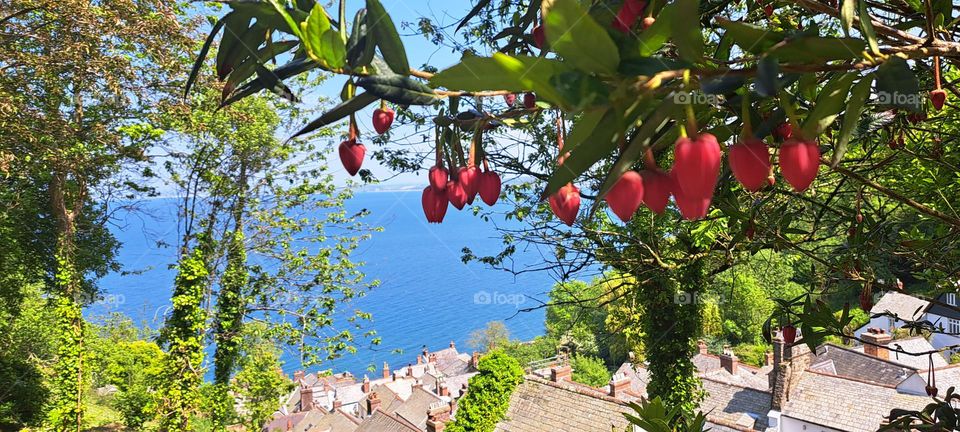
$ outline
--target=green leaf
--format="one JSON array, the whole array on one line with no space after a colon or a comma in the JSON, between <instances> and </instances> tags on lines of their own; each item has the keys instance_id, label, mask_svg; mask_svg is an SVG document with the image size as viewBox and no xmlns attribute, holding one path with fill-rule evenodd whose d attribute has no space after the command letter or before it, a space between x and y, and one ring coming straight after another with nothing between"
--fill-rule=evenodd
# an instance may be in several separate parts
<instances>
[{"instance_id":1,"label":"green leaf","mask_svg":"<svg viewBox=\"0 0 960 432\"><path fill-rule=\"evenodd\" d=\"M225 29L218 48L215 66L218 78L222 80L243 60L237 57L242 53L236 49L241 45L240 35L246 35L250 28L249 24L251 20L250 15L244 15L236 12L232 12L223 18Z\"/></svg>"},{"instance_id":2,"label":"green leaf","mask_svg":"<svg viewBox=\"0 0 960 432\"><path fill-rule=\"evenodd\" d=\"M864 50L865 44L864 40L853 38L839 38L812 36L801 36L789 40L785 44L772 49L767 54L777 56L782 62L818 62L823 61L859 58Z\"/></svg>"},{"instance_id":3,"label":"green leaf","mask_svg":"<svg viewBox=\"0 0 960 432\"><path fill-rule=\"evenodd\" d=\"M410 71L405 49L393 21L379 0L366 0L367 10L367 27L369 34L373 36L375 43L380 49L380 53L393 72L402 75L408 75Z\"/></svg>"},{"instance_id":4,"label":"green leaf","mask_svg":"<svg viewBox=\"0 0 960 432\"><path fill-rule=\"evenodd\" d=\"M431 88L410 77L399 75L381 76L383 75L372 75L363 77L357 81L357 86L364 88L370 93L388 101L401 105L428 105L437 101L437 97Z\"/></svg>"},{"instance_id":5,"label":"green leaf","mask_svg":"<svg viewBox=\"0 0 960 432\"><path fill-rule=\"evenodd\" d=\"M321 37L322 51L323 57L329 67L334 69L338 69L344 66L346 58L346 53L345 46L338 32L333 29L329 29Z\"/></svg>"},{"instance_id":6,"label":"green leaf","mask_svg":"<svg viewBox=\"0 0 960 432\"><path fill-rule=\"evenodd\" d=\"M873 76L869 75L861 80L853 87L843 118L843 121L840 129L839 136L831 161L831 166L835 167L840 162L846 151L853 132L859 122L861 112L869 96L873 81Z\"/></svg>"},{"instance_id":7,"label":"green leaf","mask_svg":"<svg viewBox=\"0 0 960 432\"><path fill-rule=\"evenodd\" d=\"M890 57L876 70L876 90L880 103L907 109L913 112L921 112L922 106L918 81L916 75L913 74L905 60L899 57Z\"/></svg>"},{"instance_id":8,"label":"green leaf","mask_svg":"<svg viewBox=\"0 0 960 432\"><path fill-rule=\"evenodd\" d=\"M857 12L857 6L858 0L842 0L843 2L840 12L840 16L844 33L848 38L850 35L850 31L852 28L854 17Z\"/></svg>"},{"instance_id":9,"label":"green leaf","mask_svg":"<svg viewBox=\"0 0 960 432\"><path fill-rule=\"evenodd\" d=\"M687 20L680 25L672 25L672 37L678 48L678 52L681 58L690 62L696 62L702 59L704 52L703 34L700 27L699 14L699 0L676 0L677 11L684 11L691 14L692 18Z\"/></svg>"},{"instance_id":10,"label":"green leaf","mask_svg":"<svg viewBox=\"0 0 960 432\"><path fill-rule=\"evenodd\" d=\"M875 54L880 54L877 38L867 7L867 2L862 0L859 3L859 12L861 32L867 40L871 51Z\"/></svg>"},{"instance_id":11,"label":"green leaf","mask_svg":"<svg viewBox=\"0 0 960 432\"><path fill-rule=\"evenodd\" d=\"M455 29L455 33L468 23L471 19L482 11L486 7L491 3L491 0L479 0L472 10L463 18Z\"/></svg>"},{"instance_id":12,"label":"green leaf","mask_svg":"<svg viewBox=\"0 0 960 432\"><path fill-rule=\"evenodd\" d=\"M571 149L564 147L563 152L570 152L563 164L555 169L548 182L544 196L548 196L554 193L564 185L574 180L598 161L611 154L618 144L614 138L621 125L621 118L615 110L610 109L606 111L600 121L592 129L592 133L581 141L589 140L591 145L579 145ZM573 127L574 132L578 127L579 121Z\"/></svg>"},{"instance_id":13,"label":"green leaf","mask_svg":"<svg viewBox=\"0 0 960 432\"><path fill-rule=\"evenodd\" d=\"M266 80L261 75L256 79L249 82L230 95L221 102L220 107L224 107L266 88L270 79L274 79L282 80L311 70L317 67L317 63L305 58L299 58L291 61L273 70Z\"/></svg>"},{"instance_id":14,"label":"green leaf","mask_svg":"<svg viewBox=\"0 0 960 432\"><path fill-rule=\"evenodd\" d=\"M670 37L671 31L676 15L676 3L671 3L663 7L657 17L653 25L639 34L638 40L639 54L643 57L648 57L660 50Z\"/></svg>"},{"instance_id":15,"label":"green leaf","mask_svg":"<svg viewBox=\"0 0 960 432\"><path fill-rule=\"evenodd\" d=\"M598 193L597 202L601 201L622 175L633 167L647 149L651 147L651 142L656 134L669 120L674 111L675 106L671 98L664 98L660 105L645 119L634 135L632 139L612 167Z\"/></svg>"},{"instance_id":16,"label":"green leaf","mask_svg":"<svg viewBox=\"0 0 960 432\"><path fill-rule=\"evenodd\" d=\"M607 117L610 107L599 107L584 112L579 119L573 126L565 138L563 152L569 152L578 147L591 137L600 124L606 117Z\"/></svg>"},{"instance_id":17,"label":"green leaf","mask_svg":"<svg viewBox=\"0 0 960 432\"><path fill-rule=\"evenodd\" d=\"M280 41L282 42L269 43L265 47L260 49L255 56L250 56L239 65L228 77L225 86L229 88L234 88L241 83L252 76L256 70L258 66L262 66L267 62L279 55L288 51L296 47L300 41Z\"/></svg>"},{"instance_id":18,"label":"green leaf","mask_svg":"<svg viewBox=\"0 0 960 432\"><path fill-rule=\"evenodd\" d=\"M820 92L813 108L810 112L805 121L803 127L804 134L808 137L816 136L832 124L843 108L853 81L857 77L856 73L846 73L829 81Z\"/></svg>"},{"instance_id":19,"label":"green leaf","mask_svg":"<svg viewBox=\"0 0 960 432\"><path fill-rule=\"evenodd\" d=\"M362 93L340 104L309 123L303 128L292 136L291 139L310 133L320 128L334 123L364 108L380 98L370 93Z\"/></svg>"},{"instance_id":20,"label":"green leaf","mask_svg":"<svg viewBox=\"0 0 960 432\"><path fill-rule=\"evenodd\" d=\"M577 0L544 0L542 5L543 15L545 19L545 32L551 49L578 68L587 72L611 74L615 73L620 60L618 48L604 28L594 21L587 11L582 8Z\"/></svg>"},{"instance_id":21,"label":"green leaf","mask_svg":"<svg viewBox=\"0 0 960 432\"><path fill-rule=\"evenodd\" d=\"M782 41L784 37L782 33L769 30L759 26L738 21L732 21L721 18L717 18L717 22L726 30L723 37L728 37L737 45L742 49L753 54L762 54L766 52L776 44Z\"/></svg>"},{"instance_id":22,"label":"green leaf","mask_svg":"<svg viewBox=\"0 0 960 432\"><path fill-rule=\"evenodd\" d=\"M550 83L551 77L571 69L558 60L527 56L513 56L497 53L492 57L466 56L457 64L434 75L430 81L432 86L465 91L480 91L493 89L517 92L534 91L540 99L563 106L567 105L558 92Z\"/></svg>"},{"instance_id":23,"label":"green leaf","mask_svg":"<svg viewBox=\"0 0 960 432\"><path fill-rule=\"evenodd\" d=\"M289 27L292 33L300 39L303 40L303 37L301 33L301 29L299 24L287 10L280 0L268 0L269 2L285 21Z\"/></svg>"}]
</instances>

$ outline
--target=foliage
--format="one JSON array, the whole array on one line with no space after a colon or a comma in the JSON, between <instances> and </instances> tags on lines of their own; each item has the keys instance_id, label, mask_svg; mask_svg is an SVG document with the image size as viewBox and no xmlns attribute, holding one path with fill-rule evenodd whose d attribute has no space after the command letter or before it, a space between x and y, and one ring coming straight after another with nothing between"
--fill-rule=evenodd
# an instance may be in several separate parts
<instances>
[{"instance_id":1,"label":"foliage","mask_svg":"<svg viewBox=\"0 0 960 432\"><path fill-rule=\"evenodd\" d=\"M602 387L606 385L610 382L611 376L610 372L604 362L598 358L584 355L573 355L570 359L573 371L572 376L573 381L595 387Z\"/></svg>"},{"instance_id":2,"label":"foliage","mask_svg":"<svg viewBox=\"0 0 960 432\"><path fill-rule=\"evenodd\" d=\"M754 366L761 367L765 365L767 351L769 347L763 344L751 345L753 344L741 344L733 347L733 352L738 358L740 362Z\"/></svg>"},{"instance_id":3,"label":"foliage","mask_svg":"<svg viewBox=\"0 0 960 432\"><path fill-rule=\"evenodd\" d=\"M624 414L630 423L644 431L651 432L697 432L706 430L706 417L702 412L692 415L686 414L678 407L671 408L658 397L639 403L633 403L629 405L635 414Z\"/></svg>"},{"instance_id":4,"label":"foliage","mask_svg":"<svg viewBox=\"0 0 960 432\"><path fill-rule=\"evenodd\" d=\"M243 401L244 413L240 422L250 430L259 429L273 414L279 408L278 401L285 395L293 390L293 384L282 371L279 360L279 350L273 342L268 337L267 329L262 325L246 325L241 346L242 356L240 362L240 368L235 378L234 386L239 397Z\"/></svg>"},{"instance_id":5,"label":"foliage","mask_svg":"<svg viewBox=\"0 0 960 432\"><path fill-rule=\"evenodd\" d=\"M7 383L7 391L0 398L0 429L16 430L28 425L36 425L42 420L49 392L49 382L45 380L43 364L53 360L56 350L55 314L41 295L42 289L41 284L22 282L14 285L18 290L16 295L4 296L0 301L5 307L0 308L0 382ZM6 274L5 277L13 279L14 274ZM6 307L15 301L15 307Z\"/></svg>"},{"instance_id":6,"label":"foliage","mask_svg":"<svg viewBox=\"0 0 960 432\"><path fill-rule=\"evenodd\" d=\"M195 414L200 404L199 388L203 378L202 364L204 355L203 332L207 316L202 304L207 290L209 273L203 248L197 247L188 255L181 258L172 298L172 312L165 325L162 336L167 348L167 357L162 368L158 390L159 405L157 414L160 428L164 430L185 432L191 430L191 416ZM201 245L210 240L203 238Z\"/></svg>"},{"instance_id":7,"label":"foliage","mask_svg":"<svg viewBox=\"0 0 960 432\"><path fill-rule=\"evenodd\" d=\"M500 321L487 322L486 328L474 330L471 334L468 341L468 345L472 348L484 353L493 351L506 345L510 342L510 334L504 322Z\"/></svg>"},{"instance_id":8,"label":"foliage","mask_svg":"<svg viewBox=\"0 0 960 432\"><path fill-rule=\"evenodd\" d=\"M464 432L468 431L487 432L493 431L496 424L503 419L506 413L510 397L515 388L523 381L523 370L517 361L500 350L486 354L481 358L478 365L478 374L470 378L468 386L469 390L458 402L457 414L454 422L448 425L448 430L455 432Z\"/></svg>"}]
</instances>

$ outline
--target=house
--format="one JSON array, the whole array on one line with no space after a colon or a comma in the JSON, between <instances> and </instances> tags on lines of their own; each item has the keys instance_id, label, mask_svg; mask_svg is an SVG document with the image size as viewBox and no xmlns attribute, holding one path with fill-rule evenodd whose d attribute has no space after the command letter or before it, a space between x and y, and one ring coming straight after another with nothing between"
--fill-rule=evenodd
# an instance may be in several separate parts
<instances>
[{"instance_id":1,"label":"house","mask_svg":"<svg viewBox=\"0 0 960 432\"><path fill-rule=\"evenodd\" d=\"M859 337L869 328L881 329L888 333L892 333L896 330L904 327L906 321L927 321L951 334L933 334L931 338L931 345L936 349L960 345L960 311L950 307L958 305L957 293L942 293L934 302L895 291L890 291L885 293L870 310L872 317L870 322L855 331L855 336ZM943 354L947 357L957 350L952 350Z\"/></svg>"},{"instance_id":2,"label":"house","mask_svg":"<svg viewBox=\"0 0 960 432\"><path fill-rule=\"evenodd\" d=\"M891 360L888 345L893 339L889 334L879 329L864 332L862 337L870 343L859 350L828 344L819 347L813 353L804 345L787 346L779 336L774 339L774 369L771 375L772 391L771 410L768 414L771 429L781 432L836 432L843 431L858 432L877 431L893 408L920 410L931 401L927 396L918 394L916 385L922 371L909 365Z\"/></svg>"},{"instance_id":3,"label":"house","mask_svg":"<svg viewBox=\"0 0 960 432\"><path fill-rule=\"evenodd\" d=\"M630 425L623 414L632 412L625 401L606 395L603 391L569 381L571 370L569 366L557 366L550 380L531 374L526 376L525 380L512 393L505 418L495 426L494 432L532 432L555 431L599 432L623 431Z\"/></svg>"},{"instance_id":4,"label":"house","mask_svg":"<svg viewBox=\"0 0 960 432\"><path fill-rule=\"evenodd\" d=\"M359 383L350 373L332 374L309 374L299 371L293 375L297 385L270 422L263 427L263 432L283 431L322 432L387 431L440 431L455 412L456 401L464 392L470 377L475 376L479 354L460 354L452 341L449 347L433 353L426 349L417 357L416 362L391 372L389 364L384 363L380 377L373 379L365 375Z\"/></svg>"}]
</instances>

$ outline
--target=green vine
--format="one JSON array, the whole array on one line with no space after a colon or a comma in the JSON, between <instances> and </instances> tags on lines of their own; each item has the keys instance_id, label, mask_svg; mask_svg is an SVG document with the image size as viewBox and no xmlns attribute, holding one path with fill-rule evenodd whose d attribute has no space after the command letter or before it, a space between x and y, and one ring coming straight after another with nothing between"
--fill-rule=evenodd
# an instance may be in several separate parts
<instances>
[{"instance_id":1,"label":"green vine","mask_svg":"<svg viewBox=\"0 0 960 432\"><path fill-rule=\"evenodd\" d=\"M201 247L197 247L188 255L182 258L179 264L172 301L172 313L166 324L165 335L168 345L168 357L162 372L162 385L159 390L161 405L158 413L160 429L169 432L185 432L191 430L190 421L191 417L196 411L200 401L199 387L203 380L202 365L204 353L203 348L203 330L207 314L202 306L208 282L208 270L204 252Z\"/></svg>"},{"instance_id":2,"label":"green vine","mask_svg":"<svg viewBox=\"0 0 960 432\"><path fill-rule=\"evenodd\" d=\"M640 284L638 291L639 301L643 304L644 310L658 312L644 314L641 322L651 380L647 387L650 398L660 397L669 407L679 407L684 413L693 414L704 395L692 359L695 352L695 341L701 330L701 307L697 300L697 288L707 285L701 260L695 260L671 272L662 272L649 283Z\"/></svg>"},{"instance_id":3,"label":"green vine","mask_svg":"<svg viewBox=\"0 0 960 432\"><path fill-rule=\"evenodd\" d=\"M56 258L57 266L55 281L59 294L55 299L55 315L57 319L57 361L54 367L52 391L53 395L53 405L48 413L48 421L52 430L59 431L81 430L84 412L83 399L85 377L83 373L84 338L84 323L82 315L82 306L78 300L78 277L70 250L72 249L70 239L61 238Z\"/></svg>"},{"instance_id":4,"label":"green vine","mask_svg":"<svg viewBox=\"0 0 960 432\"><path fill-rule=\"evenodd\" d=\"M226 401L232 397L228 393L230 377L237 363L241 339L241 333L246 306L244 290L248 283L249 278L246 266L246 251L244 247L244 233L238 230L233 233L227 252L227 263L217 301L217 308L214 323L216 347L214 355L214 383L216 387L216 397L222 401ZM231 404L227 403L217 403L213 412L214 430L225 430Z\"/></svg>"}]
</instances>

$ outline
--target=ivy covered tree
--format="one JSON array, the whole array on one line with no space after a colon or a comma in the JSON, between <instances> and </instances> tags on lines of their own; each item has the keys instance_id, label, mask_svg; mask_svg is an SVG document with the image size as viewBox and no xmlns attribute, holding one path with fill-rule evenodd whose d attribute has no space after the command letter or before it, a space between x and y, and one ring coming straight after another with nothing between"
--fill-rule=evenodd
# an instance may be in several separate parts
<instances>
[{"instance_id":1,"label":"ivy covered tree","mask_svg":"<svg viewBox=\"0 0 960 432\"><path fill-rule=\"evenodd\" d=\"M111 2L64 1L55 2L20 0L5 3L0 20L0 62L4 71L0 80L0 150L5 165L15 172L18 180L32 182L49 207L39 214L49 215L55 241L47 243L45 276L58 322L57 353L47 425L54 430L81 430L84 416L83 393L91 373L85 366L85 336L82 308L98 296L93 281L111 267L114 243L104 232L104 203L98 198L140 187L129 181L131 162L143 159L143 149L153 141L128 133L140 119L162 109L166 101L163 91L144 91L157 83L167 83L181 71L179 60L187 48L186 28L178 19L182 12L181 3L157 1ZM89 241L95 238L108 240L90 249Z\"/></svg>"}]
</instances>

